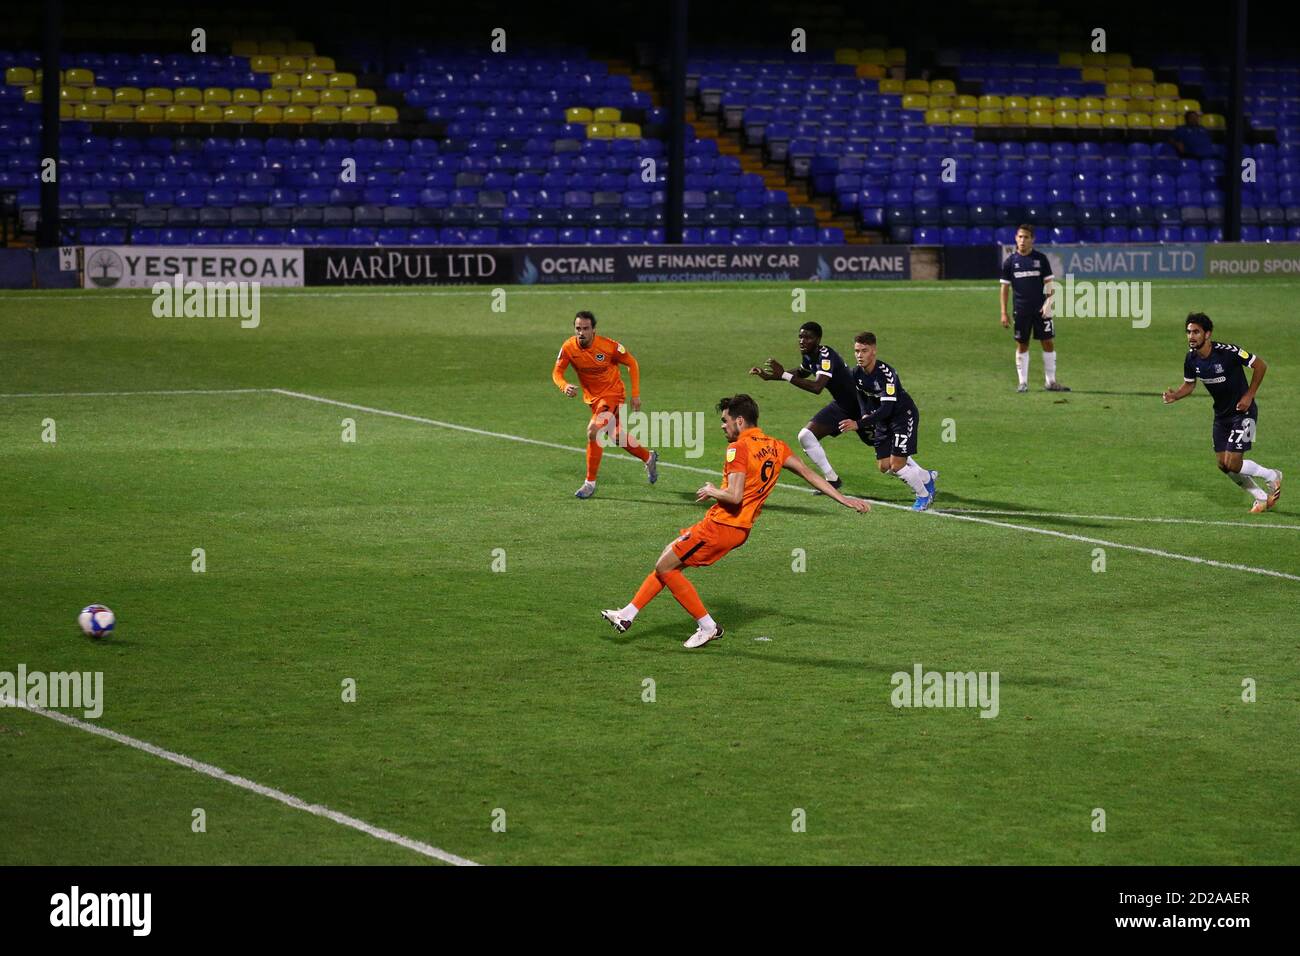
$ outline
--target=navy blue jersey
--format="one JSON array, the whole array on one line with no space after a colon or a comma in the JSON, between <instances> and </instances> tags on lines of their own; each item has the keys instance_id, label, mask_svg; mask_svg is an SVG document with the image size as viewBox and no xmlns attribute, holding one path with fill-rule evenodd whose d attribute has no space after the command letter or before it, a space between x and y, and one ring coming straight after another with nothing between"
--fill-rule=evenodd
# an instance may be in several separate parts
<instances>
[{"instance_id":1,"label":"navy blue jersey","mask_svg":"<svg viewBox=\"0 0 1300 956\"><path fill-rule=\"evenodd\" d=\"M1001 282L1012 285L1013 313L1018 316L1038 315L1045 301L1044 282L1052 277L1052 270L1047 255L1035 250L1025 257L1014 250L1003 263Z\"/></svg>"},{"instance_id":2,"label":"navy blue jersey","mask_svg":"<svg viewBox=\"0 0 1300 956\"><path fill-rule=\"evenodd\" d=\"M898 411L916 407L910 396L903 387L895 369L878 358L871 372L856 366L851 373L860 402L863 417L869 417L879 425L886 423Z\"/></svg>"},{"instance_id":3,"label":"navy blue jersey","mask_svg":"<svg viewBox=\"0 0 1300 956\"><path fill-rule=\"evenodd\" d=\"M1212 397L1216 417L1236 414L1236 404L1249 388L1243 369L1254 365L1257 356L1238 346L1223 342L1212 342L1210 356L1201 357L1196 350L1188 350L1184 367L1184 381L1190 383L1200 380Z\"/></svg>"},{"instance_id":4,"label":"navy blue jersey","mask_svg":"<svg viewBox=\"0 0 1300 956\"><path fill-rule=\"evenodd\" d=\"M802 353L801 367L816 377L827 378L826 387L835 401L851 414L858 406L858 402L848 367L838 353L826 346L821 346L813 353Z\"/></svg>"}]
</instances>

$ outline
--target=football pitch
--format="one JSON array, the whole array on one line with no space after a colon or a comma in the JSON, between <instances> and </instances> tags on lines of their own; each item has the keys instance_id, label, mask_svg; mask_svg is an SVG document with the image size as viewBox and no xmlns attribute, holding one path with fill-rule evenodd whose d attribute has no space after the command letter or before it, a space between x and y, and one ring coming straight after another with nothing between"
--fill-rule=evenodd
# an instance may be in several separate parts
<instances>
[{"instance_id":1,"label":"football pitch","mask_svg":"<svg viewBox=\"0 0 1300 956\"><path fill-rule=\"evenodd\" d=\"M5 496L0 575L0 671L103 672L103 714L0 708L0 864L192 864L1296 864L1300 859L1296 729L1300 724L1300 484L1264 515L1214 465L1206 391L1166 408L1159 393L1181 383L1186 313L1208 312L1216 334L1267 359L1254 459L1300 480L1300 340L1293 325L1296 281L1156 282L1149 328L1116 319L1058 319L1061 394L1043 392L1041 351L1033 345L1030 394L1016 394L1010 333L998 327L996 283L808 284L806 312L792 313L791 284L509 288L502 314L488 289L264 290L258 329L232 319L154 318L148 292L0 293L0 472ZM852 363L852 334L869 328L921 410L919 463L940 473L934 512L911 513L912 494L852 435L825 442L848 492L878 503L864 516L812 495L787 472L745 544L713 567L686 572L727 636L693 652L681 646L695 625L665 590L621 636L597 612L626 604L666 543L703 514L694 490L720 475L725 444L713 403L742 390L758 399L762 430L788 442L828 398L745 374L770 356L796 365L795 330L807 319ZM640 361L645 411L703 412L703 452L665 446L658 484L622 449L606 450L596 498L579 502L587 414L553 387L550 367L580 308ZM969 707L894 707L892 674L922 671L998 673L997 716ZM117 612L118 630L100 642L81 636L76 612L95 601Z\"/></svg>"}]
</instances>

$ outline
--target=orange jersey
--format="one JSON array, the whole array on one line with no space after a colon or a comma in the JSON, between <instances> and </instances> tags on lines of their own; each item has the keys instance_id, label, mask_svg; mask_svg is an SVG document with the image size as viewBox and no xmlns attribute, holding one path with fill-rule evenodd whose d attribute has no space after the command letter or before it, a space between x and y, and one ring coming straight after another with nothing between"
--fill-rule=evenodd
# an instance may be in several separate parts
<instances>
[{"instance_id":1,"label":"orange jersey","mask_svg":"<svg viewBox=\"0 0 1300 956\"><path fill-rule=\"evenodd\" d=\"M590 405L601 399L611 399L615 405L624 398L624 388L618 365L628 366L633 398L639 397L639 368L636 361L620 343L597 334L588 348L580 348L575 335L567 339L559 351L553 371L553 382L563 391L567 385L563 373L570 364L577 372L583 391L583 402Z\"/></svg>"},{"instance_id":2,"label":"orange jersey","mask_svg":"<svg viewBox=\"0 0 1300 956\"><path fill-rule=\"evenodd\" d=\"M776 484L778 475L785 461L792 453L788 445L781 441L765 435L755 426L741 432L736 441L727 446L724 468L724 488L728 475L737 472L745 474L743 497L738 506L715 502L704 516L716 522L740 528L752 528L766 499Z\"/></svg>"}]
</instances>

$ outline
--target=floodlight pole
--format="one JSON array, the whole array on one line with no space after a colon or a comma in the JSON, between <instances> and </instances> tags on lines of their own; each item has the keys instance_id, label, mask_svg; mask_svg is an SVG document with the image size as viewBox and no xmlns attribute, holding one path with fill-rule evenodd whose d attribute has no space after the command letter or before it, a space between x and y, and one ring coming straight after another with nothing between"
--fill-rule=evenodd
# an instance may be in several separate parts
<instances>
[{"instance_id":1,"label":"floodlight pole","mask_svg":"<svg viewBox=\"0 0 1300 956\"><path fill-rule=\"evenodd\" d=\"M44 11L41 61L43 73L41 85L42 107L41 155L38 159L38 175L44 173L45 161L52 159L57 172L59 163L60 65L62 0L46 0ZM48 181L41 175L40 199L37 241L38 247L52 247L59 245L59 183L56 176Z\"/></svg>"},{"instance_id":2,"label":"floodlight pole","mask_svg":"<svg viewBox=\"0 0 1300 956\"><path fill-rule=\"evenodd\" d=\"M686 132L685 127L686 75L688 0L670 0L670 66L668 82L669 92L667 191L665 217L665 239L668 244L681 244L683 236L683 224Z\"/></svg>"},{"instance_id":3,"label":"floodlight pole","mask_svg":"<svg viewBox=\"0 0 1300 956\"><path fill-rule=\"evenodd\" d=\"M1227 177L1223 226L1225 241L1235 242L1241 240L1242 170L1242 152L1244 136L1244 104L1247 19L1247 0L1233 0L1230 9L1231 22L1230 27L1231 59L1229 67L1229 97L1227 115L1227 134L1225 164L1225 173Z\"/></svg>"}]
</instances>

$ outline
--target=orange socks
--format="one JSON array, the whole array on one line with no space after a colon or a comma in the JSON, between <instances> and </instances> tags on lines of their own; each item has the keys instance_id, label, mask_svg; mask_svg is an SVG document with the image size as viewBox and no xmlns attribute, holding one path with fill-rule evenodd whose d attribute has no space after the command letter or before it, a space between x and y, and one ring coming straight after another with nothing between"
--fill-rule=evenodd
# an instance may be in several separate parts
<instances>
[{"instance_id":1,"label":"orange socks","mask_svg":"<svg viewBox=\"0 0 1300 956\"><path fill-rule=\"evenodd\" d=\"M641 609L653 599L662 589L664 585L655 571L651 571L639 588L631 602L637 609Z\"/></svg>"},{"instance_id":2,"label":"orange socks","mask_svg":"<svg viewBox=\"0 0 1300 956\"><path fill-rule=\"evenodd\" d=\"M697 621L709 615L695 589L680 570L673 570L659 575L660 579L670 590L675 598L691 617Z\"/></svg>"},{"instance_id":3,"label":"orange socks","mask_svg":"<svg viewBox=\"0 0 1300 956\"><path fill-rule=\"evenodd\" d=\"M603 454L603 449L598 442L589 440L587 445L586 456L587 465L586 480L594 482L596 479L599 467Z\"/></svg>"}]
</instances>

